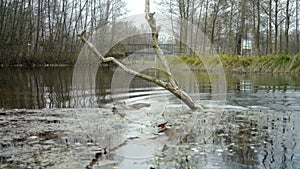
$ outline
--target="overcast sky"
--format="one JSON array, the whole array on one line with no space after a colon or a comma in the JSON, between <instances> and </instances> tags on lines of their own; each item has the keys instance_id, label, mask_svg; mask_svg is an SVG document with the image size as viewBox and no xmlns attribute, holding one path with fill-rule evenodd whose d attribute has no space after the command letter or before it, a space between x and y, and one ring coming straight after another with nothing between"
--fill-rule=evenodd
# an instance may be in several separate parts
<instances>
[{"instance_id":1,"label":"overcast sky","mask_svg":"<svg viewBox=\"0 0 300 169\"><path fill-rule=\"evenodd\" d=\"M140 14L144 13L145 9L145 0L125 0L125 1L127 4L127 9L129 10L128 15ZM151 3L150 6L150 10L151 12L156 11L157 13L156 6L156 5L153 0L149 2Z\"/></svg>"}]
</instances>

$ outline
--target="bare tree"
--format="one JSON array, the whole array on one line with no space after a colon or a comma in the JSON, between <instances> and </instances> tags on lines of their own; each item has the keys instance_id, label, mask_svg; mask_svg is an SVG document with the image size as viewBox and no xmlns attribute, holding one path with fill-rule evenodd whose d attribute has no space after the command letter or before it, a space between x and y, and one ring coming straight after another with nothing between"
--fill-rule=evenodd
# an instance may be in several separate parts
<instances>
[{"instance_id":1,"label":"bare tree","mask_svg":"<svg viewBox=\"0 0 300 169\"><path fill-rule=\"evenodd\" d=\"M275 10L273 16L274 14L274 21L271 18L271 22L274 22L274 46L273 54L277 54L278 52L277 47L278 49L278 26L279 28L278 19L279 10L278 7L279 9L279 4L278 0L273 1L275 2Z\"/></svg>"},{"instance_id":2,"label":"bare tree","mask_svg":"<svg viewBox=\"0 0 300 169\"><path fill-rule=\"evenodd\" d=\"M228 50L228 54L231 55L233 54L233 39L234 41L233 36L233 20L234 14L235 0L230 0L230 6L229 21L228 30L229 28L228 33L228 47L227 45Z\"/></svg>"},{"instance_id":3,"label":"bare tree","mask_svg":"<svg viewBox=\"0 0 300 169\"><path fill-rule=\"evenodd\" d=\"M300 5L299 0L296 0L296 40L297 50L296 48L297 53L300 53L300 38L299 23L299 11Z\"/></svg>"},{"instance_id":4,"label":"bare tree","mask_svg":"<svg viewBox=\"0 0 300 169\"><path fill-rule=\"evenodd\" d=\"M62 0L2 0L0 3L0 33L1 37L0 42L1 47L0 54L2 56L1 63L8 64L33 64L33 62L38 64L49 63L53 63L57 64L66 62L70 64L75 60L80 48L80 41L75 37L79 30L86 29L90 32L98 28L101 23L100 21L110 22L124 14L125 5L123 0L76 0L72 1Z\"/></svg>"},{"instance_id":5,"label":"bare tree","mask_svg":"<svg viewBox=\"0 0 300 169\"><path fill-rule=\"evenodd\" d=\"M260 56L261 55L260 46L260 36L261 30L260 32L261 20L261 16L260 11L261 13L260 6L260 2L261 1L257 0L253 2L253 29L254 35L255 51L256 55Z\"/></svg>"},{"instance_id":6,"label":"bare tree","mask_svg":"<svg viewBox=\"0 0 300 169\"><path fill-rule=\"evenodd\" d=\"M289 52L289 35L290 19L290 11L289 13L290 7L290 0L287 0L286 3L286 17L285 21L286 19L285 26L285 54L288 54Z\"/></svg>"},{"instance_id":7,"label":"bare tree","mask_svg":"<svg viewBox=\"0 0 300 169\"><path fill-rule=\"evenodd\" d=\"M122 16L125 12L124 8L125 4L125 0L75 0L71 1L63 0L0 0L0 46L1 64L10 64L27 63L32 64L32 62L42 63L46 62L67 63L71 64L75 62L81 44L76 36L79 30L86 29L88 34L102 26L109 23L113 23L118 17ZM283 52L287 54L295 54L300 52L299 9L299 0L252 0L254 1L240 0L236 1L232 0L158 0L158 1L164 13L169 13L173 23L177 23L178 28L173 27L174 30L178 29L180 40L177 41L179 53L188 54L188 49L183 42L187 41L187 35L194 31L187 28L187 24L196 24L217 48L223 48L218 52L228 54L241 54L242 39L245 38L252 33L254 42L254 54L258 55L265 54L275 54ZM200 34L197 29L196 38ZM189 39L191 44L193 39ZM204 44L208 43L204 40Z\"/></svg>"},{"instance_id":8,"label":"bare tree","mask_svg":"<svg viewBox=\"0 0 300 169\"><path fill-rule=\"evenodd\" d=\"M244 38L245 32L245 25L246 17L245 19L246 15L246 0L240 0L240 23L238 28L237 39L237 54L240 55L242 54L242 39Z\"/></svg>"}]
</instances>

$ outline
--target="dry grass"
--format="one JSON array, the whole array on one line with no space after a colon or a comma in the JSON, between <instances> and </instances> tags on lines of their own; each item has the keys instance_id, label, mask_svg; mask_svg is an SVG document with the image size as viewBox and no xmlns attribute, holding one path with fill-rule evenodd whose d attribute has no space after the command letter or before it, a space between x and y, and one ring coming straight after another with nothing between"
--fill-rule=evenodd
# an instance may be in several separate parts
<instances>
[{"instance_id":1,"label":"dry grass","mask_svg":"<svg viewBox=\"0 0 300 169\"><path fill-rule=\"evenodd\" d=\"M224 68L228 71L232 71L255 72L276 72L280 73L287 72L300 72L300 55L279 55L257 56L241 56L235 55L231 56L227 55L219 55L219 57L222 63ZM202 61L199 57L194 57L184 56L179 58L188 65L194 68L198 68L200 69L204 67L204 65ZM176 64L177 61L178 63L178 59L172 59L172 57L167 58L172 64ZM213 61L212 63L208 63L210 64L214 64Z\"/></svg>"}]
</instances>

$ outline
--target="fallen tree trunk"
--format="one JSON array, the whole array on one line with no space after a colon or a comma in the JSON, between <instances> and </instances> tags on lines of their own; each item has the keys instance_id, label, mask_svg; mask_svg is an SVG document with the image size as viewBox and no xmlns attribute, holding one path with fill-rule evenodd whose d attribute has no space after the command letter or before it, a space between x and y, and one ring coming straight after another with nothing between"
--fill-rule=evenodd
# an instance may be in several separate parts
<instances>
[{"instance_id":1,"label":"fallen tree trunk","mask_svg":"<svg viewBox=\"0 0 300 169\"><path fill-rule=\"evenodd\" d=\"M78 35L80 38L95 55L100 59L101 63L107 63L111 62L115 64L121 68L126 72L132 75L143 79L154 83L160 86L169 91L186 104L189 108L193 110L198 109L202 109L202 107L201 107L195 103L191 97L183 90L179 88L177 84L175 79L172 75L163 53L158 44L158 39L159 27L156 27L154 16L155 13L150 13L149 6L149 0L146 0L146 18L152 31L152 45L155 50L157 58L158 57L159 58L163 65L168 76L168 82L165 82L155 77L144 74L136 71L129 68L119 61L113 57L103 57L101 54L92 43L87 40L84 35L85 31L83 31L79 34Z\"/></svg>"}]
</instances>

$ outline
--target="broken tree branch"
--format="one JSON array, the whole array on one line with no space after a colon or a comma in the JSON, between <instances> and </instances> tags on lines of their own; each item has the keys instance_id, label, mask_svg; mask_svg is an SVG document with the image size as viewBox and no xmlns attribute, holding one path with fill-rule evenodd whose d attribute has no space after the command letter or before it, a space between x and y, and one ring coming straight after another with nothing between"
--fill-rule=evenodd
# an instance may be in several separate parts
<instances>
[{"instance_id":1,"label":"broken tree branch","mask_svg":"<svg viewBox=\"0 0 300 169\"><path fill-rule=\"evenodd\" d=\"M163 66L168 76L168 79L170 83L174 88L178 88L178 86L175 80L172 76L171 72L166 60L165 56L163 52L159 46L158 40L159 32L161 28L161 26L157 26L156 23L156 19L154 18L155 12L151 13L150 12L150 4L149 0L146 0L145 7L145 14L146 12L145 18L147 21L151 29L152 35L152 47L154 48L156 55L162 63Z\"/></svg>"},{"instance_id":2,"label":"broken tree branch","mask_svg":"<svg viewBox=\"0 0 300 169\"><path fill-rule=\"evenodd\" d=\"M106 63L111 62L115 64L125 71L126 72L132 75L143 79L154 83L160 86L169 91L186 104L189 108L194 110L197 109L202 109L202 107L198 106L186 92L179 88L175 80L172 76L170 69L167 63L162 50L160 48L158 44L158 34L160 29L161 28L156 26L156 22L154 17L153 17L155 13L150 13L149 6L149 0L146 0L146 18L151 28L152 32L152 45L155 50L157 56L161 61L163 65L168 76L168 82L165 82L155 77L144 74L136 71L129 68L119 61L113 57L103 57L101 54L94 45L85 38L84 34L85 30L78 34L80 38L95 55L100 59L101 63ZM147 1L148 3L148 9L147 6Z\"/></svg>"},{"instance_id":3,"label":"broken tree branch","mask_svg":"<svg viewBox=\"0 0 300 169\"><path fill-rule=\"evenodd\" d=\"M159 31L161 30L161 26L157 26L156 21L155 17L154 19L155 12L151 13L150 10L150 0L145 0L145 18L147 21L149 26L150 26L152 33L152 47L154 48L156 55L162 63L163 66L168 76L169 84L170 85L176 90L179 90L187 96L184 96L189 98L187 99L193 102L194 102L184 91L179 88L177 83L173 76L172 77L171 71L169 67L166 59L164 54L159 45L158 39L159 35ZM199 105L198 108L200 108Z\"/></svg>"}]
</instances>

